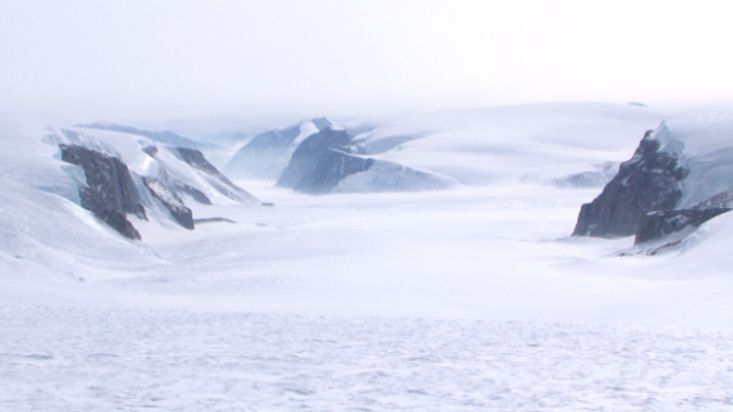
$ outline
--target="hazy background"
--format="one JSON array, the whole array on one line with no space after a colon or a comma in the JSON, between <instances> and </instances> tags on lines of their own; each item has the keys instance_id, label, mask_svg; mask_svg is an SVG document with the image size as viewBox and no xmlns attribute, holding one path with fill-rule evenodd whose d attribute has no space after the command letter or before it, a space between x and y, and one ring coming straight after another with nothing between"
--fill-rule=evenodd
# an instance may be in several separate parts
<instances>
[{"instance_id":1,"label":"hazy background","mask_svg":"<svg viewBox=\"0 0 733 412\"><path fill-rule=\"evenodd\" d=\"M0 109L31 109L101 119L150 119L200 117L379 113L526 102L586 100L694 105L729 101L733 95L732 8L730 1L606 1L572 0L448 1L407 0L359 1L333 0L302 1L74 0L0 0Z\"/></svg>"}]
</instances>

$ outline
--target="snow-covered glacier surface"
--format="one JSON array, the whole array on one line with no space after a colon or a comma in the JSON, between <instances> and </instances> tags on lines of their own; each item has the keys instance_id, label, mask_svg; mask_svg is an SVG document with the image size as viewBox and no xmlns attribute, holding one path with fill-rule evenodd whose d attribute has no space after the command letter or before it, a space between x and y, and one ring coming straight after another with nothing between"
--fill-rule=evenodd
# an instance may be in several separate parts
<instances>
[{"instance_id":1,"label":"snow-covered glacier surface","mask_svg":"<svg viewBox=\"0 0 733 412\"><path fill-rule=\"evenodd\" d=\"M9 410L233 410L476 411L722 411L731 409L730 373L733 368L733 335L648 331L562 324L424 319L326 318L322 317L109 309L0 306L0 319L6 339L0 341L1 380L0 407Z\"/></svg>"},{"instance_id":2,"label":"snow-covered glacier surface","mask_svg":"<svg viewBox=\"0 0 733 412\"><path fill-rule=\"evenodd\" d=\"M218 205L217 214L238 222L202 225L192 232L158 233L142 245L129 242L95 245L84 259L47 260L38 245L28 243L3 249L0 318L0 409L77 410L394 410L474 411L596 410L721 411L733 409L733 331L730 326L733 286L724 258L731 243L700 242L699 247L653 258L619 257L614 252L631 245L632 240L569 239L578 204L594 191L515 186L402 194L310 196L242 183L256 194L277 204L273 209ZM722 236L718 219L703 226L700 237ZM124 265L112 256L127 252Z\"/></svg>"},{"instance_id":3,"label":"snow-covered glacier surface","mask_svg":"<svg viewBox=\"0 0 733 412\"><path fill-rule=\"evenodd\" d=\"M570 238L580 204L597 194L597 189L547 185L546 181L597 163L628 158L651 120L630 115L631 125L622 126L615 108L610 121L633 132L624 142L605 137L579 141L579 134L528 134L528 145L520 145L510 136L495 146L505 152L467 145L477 137L408 139L387 151L385 141L373 147L390 161L432 167L443 161L484 183L434 191L308 196L259 182L236 182L261 200L274 203L275 207L251 207L231 201L197 206L196 216L228 219L198 224L193 231L165 225L145 224L143 241L129 241L116 234L75 202L76 184L53 144L25 136L46 136L49 129L6 125L0 132L0 328L0 410L249 410L592 411L733 411L733 349L730 217L726 214L707 222L678 247L658 256L618 256L634 239ZM136 145L129 151L121 143L112 147L141 173L156 173ZM131 142L125 136L78 130L109 142ZM510 177L486 184L497 171ZM525 169L542 179L522 179ZM463 162L484 155L487 162ZM160 165L179 164L166 157ZM582 118L582 105L571 117Z\"/></svg>"}]
</instances>

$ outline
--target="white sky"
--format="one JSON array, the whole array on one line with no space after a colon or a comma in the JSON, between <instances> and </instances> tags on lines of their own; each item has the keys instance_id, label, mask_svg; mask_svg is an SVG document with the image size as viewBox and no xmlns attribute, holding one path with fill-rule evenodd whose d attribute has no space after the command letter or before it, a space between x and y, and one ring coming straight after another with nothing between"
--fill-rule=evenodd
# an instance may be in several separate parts
<instances>
[{"instance_id":1,"label":"white sky","mask_svg":"<svg viewBox=\"0 0 733 412\"><path fill-rule=\"evenodd\" d=\"M593 100L622 102L636 100L658 104L705 104L733 100L733 1L579 0L436 1L426 0L319 0L263 1L183 0L0 0L0 108L24 108L101 117L209 116L217 114L299 112L311 114L352 114L543 101Z\"/></svg>"}]
</instances>

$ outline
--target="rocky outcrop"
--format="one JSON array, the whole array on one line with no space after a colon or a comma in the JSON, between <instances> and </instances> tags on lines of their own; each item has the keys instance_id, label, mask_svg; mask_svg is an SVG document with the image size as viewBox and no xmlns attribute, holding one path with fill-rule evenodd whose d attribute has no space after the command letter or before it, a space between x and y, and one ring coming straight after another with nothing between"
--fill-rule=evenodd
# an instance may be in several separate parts
<instances>
[{"instance_id":1,"label":"rocky outcrop","mask_svg":"<svg viewBox=\"0 0 733 412\"><path fill-rule=\"evenodd\" d=\"M576 226L573 234L585 236L616 237L634 235L637 231L641 220L648 212L674 210L682 195L680 183L688 171L681 167L675 154L660 150L660 144L649 131L645 135L632 158L620 165L618 173L605 187L600 195L590 203L581 207Z\"/></svg>"},{"instance_id":2,"label":"rocky outcrop","mask_svg":"<svg viewBox=\"0 0 733 412\"><path fill-rule=\"evenodd\" d=\"M174 183L176 190L177 190L190 196L197 202L206 205L212 205L211 200L202 192L194 187L184 183L178 181Z\"/></svg>"},{"instance_id":3,"label":"rocky outcrop","mask_svg":"<svg viewBox=\"0 0 733 412\"><path fill-rule=\"evenodd\" d=\"M214 165L210 163L200 151L182 147L177 147L171 149L176 156L194 168L202 172L207 181L218 191L229 198L237 201L252 200L257 201L249 193L234 183L217 169ZM189 185L181 184L179 188L193 197L199 202L205 204L211 204L211 201L203 193Z\"/></svg>"},{"instance_id":4,"label":"rocky outcrop","mask_svg":"<svg viewBox=\"0 0 733 412\"><path fill-rule=\"evenodd\" d=\"M218 175L226 179L219 171L216 167L207 160L201 151L182 147L176 147L175 150L181 159L185 161L188 164L198 169L210 174Z\"/></svg>"},{"instance_id":5,"label":"rocky outcrop","mask_svg":"<svg viewBox=\"0 0 733 412\"><path fill-rule=\"evenodd\" d=\"M326 156L332 156L333 150L338 148L345 152L345 148L351 141L351 137L345 130L336 130L328 128L321 131L311 136L302 142L294 152L290 161L277 183L277 186L288 188L297 188L303 179L309 180L319 167ZM312 186L312 184L306 182L303 186Z\"/></svg>"},{"instance_id":6,"label":"rocky outcrop","mask_svg":"<svg viewBox=\"0 0 733 412\"><path fill-rule=\"evenodd\" d=\"M635 243L637 244L663 238L669 235L691 228L696 228L705 222L732 209L716 207L714 208L700 209L663 210L646 213L640 220L635 236Z\"/></svg>"},{"instance_id":7,"label":"rocky outcrop","mask_svg":"<svg viewBox=\"0 0 733 412\"><path fill-rule=\"evenodd\" d=\"M714 196L687 209L664 210L649 212L644 215L640 221L636 234L635 243L641 243L659 239L674 233L680 232L688 228L696 228L706 221L731 210L733 205L733 191L725 191Z\"/></svg>"},{"instance_id":8,"label":"rocky outcrop","mask_svg":"<svg viewBox=\"0 0 733 412\"><path fill-rule=\"evenodd\" d=\"M144 177L143 182L149 191L169 212L176 222L185 228L190 229L194 229L194 221L191 209L187 207L175 191L173 191L156 179L149 177Z\"/></svg>"},{"instance_id":9,"label":"rocky outcrop","mask_svg":"<svg viewBox=\"0 0 733 412\"><path fill-rule=\"evenodd\" d=\"M80 146L59 144L62 160L83 168L86 179L86 186L82 186L79 190L79 194L81 206L90 211L101 220L124 236L131 239L141 239L140 234L127 218L128 212L147 220L145 210L140 201L139 195L127 166L120 159Z\"/></svg>"},{"instance_id":10,"label":"rocky outcrop","mask_svg":"<svg viewBox=\"0 0 733 412\"><path fill-rule=\"evenodd\" d=\"M682 167L675 152L660 150L660 143L654 137L651 132L647 132L634 155L628 162L622 163L617 174L605 187L600 195L592 202L581 207L574 235L583 235L609 237L635 235L635 244L654 241L695 228L715 217L730 210L733 203L733 190L725 191L709 198L689 208L679 208L682 195L682 183L689 171ZM680 243L678 238L664 246Z\"/></svg>"},{"instance_id":11,"label":"rocky outcrop","mask_svg":"<svg viewBox=\"0 0 733 412\"><path fill-rule=\"evenodd\" d=\"M320 159L314 170L303 176L297 184L294 189L302 192L314 194L322 194L331 192L338 183L346 177L352 174L366 171L375 164L375 159L359 157L336 150L328 150Z\"/></svg>"}]
</instances>

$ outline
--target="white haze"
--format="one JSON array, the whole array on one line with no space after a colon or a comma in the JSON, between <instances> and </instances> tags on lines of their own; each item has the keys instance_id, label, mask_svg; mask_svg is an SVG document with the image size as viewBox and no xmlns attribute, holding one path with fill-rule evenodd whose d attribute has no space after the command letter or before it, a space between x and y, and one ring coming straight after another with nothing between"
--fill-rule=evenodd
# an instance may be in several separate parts
<instances>
[{"instance_id":1,"label":"white haze","mask_svg":"<svg viewBox=\"0 0 733 412\"><path fill-rule=\"evenodd\" d=\"M705 104L728 100L733 92L733 84L728 80L733 64L728 44L733 35L729 20L733 7L726 1L671 2L659 0L598 2L579 0L543 1L526 0L498 1L310 1L70 0L8 0L0 3L1 109L24 108L84 117L144 120L232 115L257 116L316 114L342 115L546 101L642 101L654 104Z\"/></svg>"}]
</instances>

